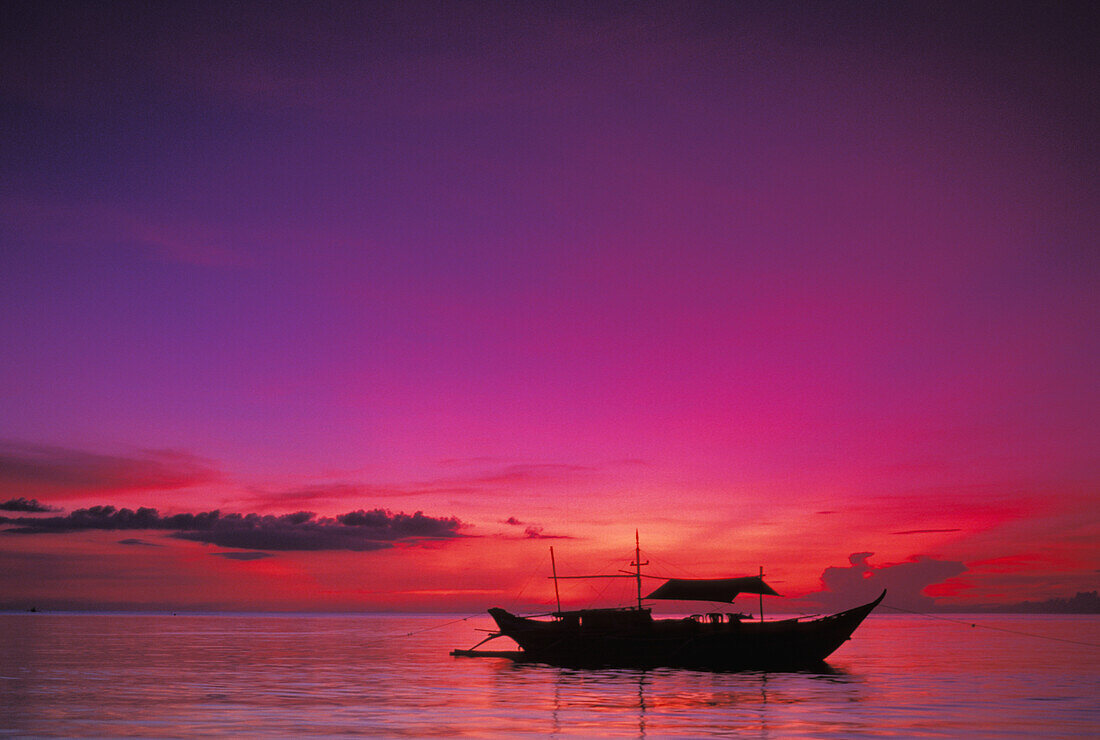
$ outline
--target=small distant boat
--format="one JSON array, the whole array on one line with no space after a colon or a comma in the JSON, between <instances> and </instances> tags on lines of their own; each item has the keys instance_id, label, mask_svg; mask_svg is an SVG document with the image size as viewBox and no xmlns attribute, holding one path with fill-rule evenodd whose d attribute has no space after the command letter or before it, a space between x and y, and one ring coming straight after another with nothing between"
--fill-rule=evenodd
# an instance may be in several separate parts
<instances>
[{"instance_id":1,"label":"small distant boat","mask_svg":"<svg viewBox=\"0 0 1100 740\"><path fill-rule=\"evenodd\" d=\"M642 583L641 556L636 534L634 573L593 576L558 576L551 557L556 594L558 579L624 577L637 579L637 606L562 611L558 600L558 610L549 614L550 620L519 616L497 607L487 610L499 628L471 649L451 651L454 656L493 656L572 667L682 667L721 670L800 670L823 666L824 660L842 645L885 596L886 592L870 603L827 616L763 621L751 621L746 615L714 612L678 619L655 619L643 600L707 601L729 604L740 594L779 595L758 576L718 579L670 579L643 598ZM477 650L485 641L508 636L520 647L519 651Z\"/></svg>"}]
</instances>

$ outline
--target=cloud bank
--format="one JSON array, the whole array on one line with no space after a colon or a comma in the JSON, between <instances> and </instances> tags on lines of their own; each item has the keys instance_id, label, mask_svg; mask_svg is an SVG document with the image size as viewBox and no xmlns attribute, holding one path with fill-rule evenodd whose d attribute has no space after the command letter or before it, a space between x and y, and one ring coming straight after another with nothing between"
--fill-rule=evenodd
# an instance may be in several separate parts
<instances>
[{"instance_id":1,"label":"cloud bank","mask_svg":"<svg viewBox=\"0 0 1100 740\"><path fill-rule=\"evenodd\" d=\"M414 544L426 541L457 538L463 525L457 518L434 518L419 512L413 514L393 513L383 509L353 511L333 518L318 518L313 512L299 512L280 516L252 514L223 514L219 511L162 516L154 508L118 509L112 506L98 506L77 510L65 516L38 518L0 518L0 522L13 526L5 532L12 534L66 533L93 530L153 530L170 531L173 537L245 550L308 551L331 550L369 551L389 548L399 543Z\"/></svg>"},{"instance_id":2,"label":"cloud bank","mask_svg":"<svg viewBox=\"0 0 1100 740\"><path fill-rule=\"evenodd\" d=\"M35 513L57 512L61 509L59 509L40 503L35 499L28 499L24 497L19 497L0 503L0 511Z\"/></svg>"},{"instance_id":3,"label":"cloud bank","mask_svg":"<svg viewBox=\"0 0 1100 740\"><path fill-rule=\"evenodd\" d=\"M272 557L269 553L252 551L240 552L233 551L227 552L212 553L212 555L232 560L245 561L250 561Z\"/></svg>"},{"instance_id":4,"label":"cloud bank","mask_svg":"<svg viewBox=\"0 0 1100 740\"><path fill-rule=\"evenodd\" d=\"M861 552L849 555L850 567L829 567L823 572L821 580L825 590L807 595L806 599L820 604L829 611L849 608L874 599L885 588L888 593L884 605L914 611L934 610L936 600L922 593L924 589L961 574L968 569L962 562L937 560L927 556L917 556L907 562L885 565L870 565L869 560L875 553Z\"/></svg>"}]
</instances>

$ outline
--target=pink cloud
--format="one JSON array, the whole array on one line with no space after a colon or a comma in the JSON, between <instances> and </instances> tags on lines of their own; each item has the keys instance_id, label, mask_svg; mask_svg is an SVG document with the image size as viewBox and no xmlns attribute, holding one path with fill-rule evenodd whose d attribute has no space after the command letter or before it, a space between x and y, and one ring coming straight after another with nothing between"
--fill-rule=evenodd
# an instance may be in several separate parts
<instances>
[{"instance_id":1,"label":"pink cloud","mask_svg":"<svg viewBox=\"0 0 1100 740\"><path fill-rule=\"evenodd\" d=\"M907 562L873 566L869 561L873 553L864 552L851 554L849 567L828 567L821 575L823 590L803 597L821 604L828 610L837 610L870 601L885 589L887 593L885 605L913 611L925 611L935 608L935 600L925 592L928 588L966 572L966 566L960 562L939 560L926 556L915 556Z\"/></svg>"},{"instance_id":2,"label":"pink cloud","mask_svg":"<svg viewBox=\"0 0 1100 740\"><path fill-rule=\"evenodd\" d=\"M90 494L133 491L162 491L188 488L219 482L223 475L210 461L186 452L171 450L145 450L130 456L101 454L52 446L8 441L0 444L0 491L47 496L54 500L86 497Z\"/></svg>"}]
</instances>

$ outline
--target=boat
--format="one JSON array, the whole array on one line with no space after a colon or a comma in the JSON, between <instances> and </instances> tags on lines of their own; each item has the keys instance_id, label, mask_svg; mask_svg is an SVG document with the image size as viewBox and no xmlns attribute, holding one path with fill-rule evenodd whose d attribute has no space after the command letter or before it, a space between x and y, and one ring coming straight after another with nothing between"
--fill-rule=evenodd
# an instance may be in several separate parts
<instances>
[{"instance_id":1,"label":"boat","mask_svg":"<svg viewBox=\"0 0 1100 740\"><path fill-rule=\"evenodd\" d=\"M828 669L824 661L847 640L885 596L886 591L867 604L823 617L763 620L763 595L778 595L759 575L717 579L661 579L665 582L643 598L642 593L643 564L636 534L634 573L590 576L558 576L550 549L558 611L532 617L518 616L496 606L487 610L499 628L471 649L452 651L451 655L463 657L489 656L568 667L625 667L640 668L677 667L719 670L787 670ZM561 610L558 580L569 578L603 578L631 577L637 581L637 602L635 606ZM701 601L731 604L739 594L758 594L761 598L761 614L759 622L742 613L712 612L681 618L654 618L645 600ZM518 651L477 650L482 644L500 637L509 637L520 647Z\"/></svg>"}]
</instances>

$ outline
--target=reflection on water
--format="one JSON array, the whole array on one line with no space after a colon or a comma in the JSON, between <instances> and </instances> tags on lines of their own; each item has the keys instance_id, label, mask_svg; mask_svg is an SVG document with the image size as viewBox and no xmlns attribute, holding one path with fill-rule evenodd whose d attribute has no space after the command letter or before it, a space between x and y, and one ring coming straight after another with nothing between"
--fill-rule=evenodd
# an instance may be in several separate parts
<instances>
[{"instance_id":1,"label":"reflection on water","mask_svg":"<svg viewBox=\"0 0 1100 740\"><path fill-rule=\"evenodd\" d=\"M557 670L551 725L552 734L560 734L565 727L572 731L586 729L585 718L590 718L593 731L602 726L601 718L609 712L618 713L626 717L636 713L638 738L647 735L647 720L658 730L671 725L683 724L695 732L710 734L732 729L730 719L735 719L737 732L743 733L755 731L768 735L770 705L794 705L812 700L803 687L797 692L770 687L768 673L732 675L697 673L669 669L645 671L598 671L576 672ZM830 680L830 676L803 674L799 678Z\"/></svg>"},{"instance_id":2,"label":"reflection on water","mask_svg":"<svg viewBox=\"0 0 1100 740\"><path fill-rule=\"evenodd\" d=\"M637 670L578 670L484 658L451 658L448 649L477 640L472 628L490 626L480 618L407 637L408 632L447 622L447 618L382 616L174 616L21 614L0 616L0 735L141 736L221 735L551 736L690 737L734 734L764 738L852 736L1082 737L1100 732L1098 659L1100 650L906 617L872 617L832 659L829 673L704 672L677 669ZM1030 632L1100 644L1100 619L1093 617L993 617L980 619Z\"/></svg>"},{"instance_id":3,"label":"reflection on water","mask_svg":"<svg viewBox=\"0 0 1100 740\"><path fill-rule=\"evenodd\" d=\"M735 729L741 734L754 732L769 735L769 718L778 709L786 721L794 717L800 704L813 712L815 704L862 701L858 685L839 672L772 674L761 672L720 673L675 669L631 670L627 669L579 670L521 664L502 668L501 692L513 691L517 685L553 685L553 694L549 708L551 734L604 729L607 716L616 715L623 717L623 731L632 715L637 719L636 733L639 738L647 735L647 724L653 726L657 734L667 734L667 727L681 726L694 732L708 734L726 732ZM526 673L517 679L516 672Z\"/></svg>"}]
</instances>

